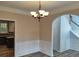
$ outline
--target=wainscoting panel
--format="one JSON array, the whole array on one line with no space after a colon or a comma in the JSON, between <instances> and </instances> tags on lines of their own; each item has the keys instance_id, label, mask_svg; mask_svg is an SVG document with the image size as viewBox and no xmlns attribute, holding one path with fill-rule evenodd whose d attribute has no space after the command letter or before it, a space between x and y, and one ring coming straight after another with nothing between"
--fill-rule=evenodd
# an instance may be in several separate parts
<instances>
[{"instance_id":1,"label":"wainscoting panel","mask_svg":"<svg viewBox=\"0 0 79 59\"><path fill-rule=\"evenodd\" d=\"M15 55L16 57L21 56L27 55L33 53L40 51L39 48L39 40L32 40L34 41L29 41L21 42L17 42L15 45Z\"/></svg>"}]
</instances>

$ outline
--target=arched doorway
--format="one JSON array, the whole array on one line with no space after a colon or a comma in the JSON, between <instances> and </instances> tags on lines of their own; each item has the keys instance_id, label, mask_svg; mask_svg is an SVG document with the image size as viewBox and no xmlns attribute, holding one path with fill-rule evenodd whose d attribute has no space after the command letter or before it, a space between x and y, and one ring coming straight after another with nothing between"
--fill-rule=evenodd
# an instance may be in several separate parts
<instances>
[{"instance_id":1,"label":"arched doorway","mask_svg":"<svg viewBox=\"0 0 79 59\"><path fill-rule=\"evenodd\" d=\"M78 19L79 19L79 16L76 16L76 15L70 15L70 14L66 14L59 17L54 20L52 24L52 35L54 36L52 38L53 39L53 56L61 56L62 57L64 56L64 57L66 56L66 57L69 56L68 54L70 54L70 52L72 52L75 51L74 53L79 50L78 48L78 42L79 42L79 40L74 40L74 39L79 39L78 34L77 37L75 35L76 35L74 32L76 31L76 32L79 32L77 30L79 30L78 25L79 23ZM73 45L73 41L75 45ZM74 56L74 55L70 55L70 56ZM64 52L64 51L67 51L67 52ZM74 30L73 32L72 30ZM74 37L72 38L72 36ZM75 47L73 48L73 46ZM65 53L63 54L63 52ZM74 21L74 20L76 20ZM75 22L77 22L75 23ZM78 23L76 24L76 23ZM74 28L75 27L75 28ZM71 29L72 29L72 30ZM73 35L74 34L74 35ZM76 43L77 43L77 44ZM67 50L68 50L68 51ZM76 50L76 51L75 51Z\"/></svg>"}]
</instances>

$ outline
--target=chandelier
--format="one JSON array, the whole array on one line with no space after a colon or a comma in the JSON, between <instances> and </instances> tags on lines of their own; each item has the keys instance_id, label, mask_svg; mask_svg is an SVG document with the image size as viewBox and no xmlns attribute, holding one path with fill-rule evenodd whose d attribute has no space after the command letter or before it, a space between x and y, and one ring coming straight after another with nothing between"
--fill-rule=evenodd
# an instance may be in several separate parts
<instances>
[{"instance_id":1,"label":"chandelier","mask_svg":"<svg viewBox=\"0 0 79 59\"><path fill-rule=\"evenodd\" d=\"M41 9L41 1L39 1L39 7L38 11L34 12L36 11L32 11L30 12L33 18L34 17L36 20L37 18L39 22L41 18L46 17L49 15L49 12L46 11Z\"/></svg>"}]
</instances>

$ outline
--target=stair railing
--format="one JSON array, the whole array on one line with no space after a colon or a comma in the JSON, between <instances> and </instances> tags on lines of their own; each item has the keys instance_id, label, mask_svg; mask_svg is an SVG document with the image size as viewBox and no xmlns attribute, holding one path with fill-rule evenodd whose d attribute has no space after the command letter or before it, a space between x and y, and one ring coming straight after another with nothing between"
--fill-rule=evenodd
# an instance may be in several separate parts
<instances>
[{"instance_id":1,"label":"stair railing","mask_svg":"<svg viewBox=\"0 0 79 59\"><path fill-rule=\"evenodd\" d=\"M72 22L73 23L77 26L79 27L79 24L78 24L72 20L72 15L70 15L70 24Z\"/></svg>"}]
</instances>

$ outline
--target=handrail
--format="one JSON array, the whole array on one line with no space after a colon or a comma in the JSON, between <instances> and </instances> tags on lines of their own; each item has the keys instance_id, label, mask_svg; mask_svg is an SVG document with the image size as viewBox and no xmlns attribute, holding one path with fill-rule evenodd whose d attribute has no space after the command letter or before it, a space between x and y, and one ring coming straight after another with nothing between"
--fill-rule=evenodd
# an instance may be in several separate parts
<instances>
[{"instance_id":1,"label":"handrail","mask_svg":"<svg viewBox=\"0 0 79 59\"><path fill-rule=\"evenodd\" d=\"M79 34L72 30L71 31L75 36L79 38Z\"/></svg>"},{"instance_id":2,"label":"handrail","mask_svg":"<svg viewBox=\"0 0 79 59\"><path fill-rule=\"evenodd\" d=\"M79 27L79 24L78 24L72 20L72 16L70 14L70 19L73 23Z\"/></svg>"}]
</instances>

